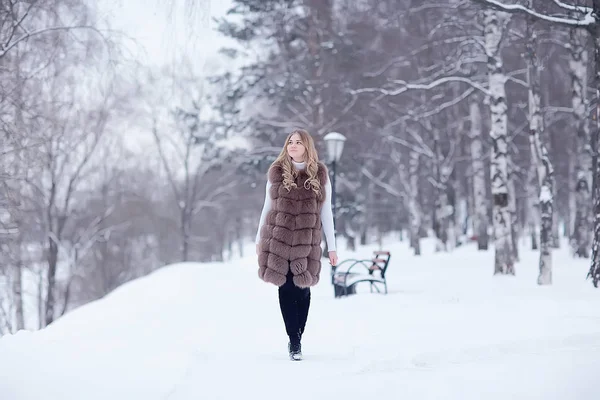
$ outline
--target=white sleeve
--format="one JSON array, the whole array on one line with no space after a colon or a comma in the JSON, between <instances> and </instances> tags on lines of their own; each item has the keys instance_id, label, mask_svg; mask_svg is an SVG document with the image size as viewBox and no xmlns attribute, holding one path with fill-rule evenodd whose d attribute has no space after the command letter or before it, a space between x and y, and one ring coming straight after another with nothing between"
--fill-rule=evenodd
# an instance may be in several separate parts
<instances>
[{"instance_id":1,"label":"white sleeve","mask_svg":"<svg viewBox=\"0 0 600 400\"><path fill-rule=\"evenodd\" d=\"M258 244L260 240L260 232L263 225L266 219L266 214L270 211L271 207L271 199L269 193L269 191L271 187L271 183L267 180L265 194L265 198L263 207L260 218L257 232L255 241L257 245Z\"/></svg>"},{"instance_id":2,"label":"white sleeve","mask_svg":"<svg viewBox=\"0 0 600 400\"><path fill-rule=\"evenodd\" d=\"M328 251L336 251L335 237L333 216L332 209L332 188L331 184L330 179L327 179L325 191L326 197L321 212L321 218L323 231L326 239L327 247Z\"/></svg>"}]
</instances>

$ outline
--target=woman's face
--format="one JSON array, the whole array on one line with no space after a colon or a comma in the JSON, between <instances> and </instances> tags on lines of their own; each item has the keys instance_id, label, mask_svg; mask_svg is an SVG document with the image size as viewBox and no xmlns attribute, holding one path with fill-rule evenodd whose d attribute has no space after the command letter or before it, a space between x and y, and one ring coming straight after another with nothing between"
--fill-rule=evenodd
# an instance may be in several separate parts
<instances>
[{"instance_id":1,"label":"woman's face","mask_svg":"<svg viewBox=\"0 0 600 400\"><path fill-rule=\"evenodd\" d=\"M304 161L304 157L306 149L303 143L299 134L295 132L290 138L287 145L287 150L288 154L294 161L299 162Z\"/></svg>"}]
</instances>

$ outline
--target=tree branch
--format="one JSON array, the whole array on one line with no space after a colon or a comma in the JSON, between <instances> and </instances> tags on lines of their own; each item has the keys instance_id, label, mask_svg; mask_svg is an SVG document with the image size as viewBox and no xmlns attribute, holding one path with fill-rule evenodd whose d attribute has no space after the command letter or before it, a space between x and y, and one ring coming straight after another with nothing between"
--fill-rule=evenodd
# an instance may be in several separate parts
<instances>
[{"instance_id":1,"label":"tree branch","mask_svg":"<svg viewBox=\"0 0 600 400\"><path fill-rule=\"evenodd\" d=\"M486 95L491 95L491 92L486 88L468 78L462 77L444 77L427 84L411 84L401 80L395 80L391 82L401 85L399 88L393 90L389 90L381 88L364 88L351 91L351 93L355 94L373 92L378 92L385 96L396 96L412 89L415 90L430 90L445 83L454 82L461 82L466 83L477 89Z\"/></svg>"},{"instance_id":2,"label":"tree branch","mask_svg":"<svg viewBox=\"0 0 600 400\"><path fill-rule=\"evenodd\" d=\"M372 174L366 167L362 167L361 172L370 179L376 184L382 188L387 192L392 195L396 197L402 198L404 196L399 192L392 186L384 182L383 182Z\"/></svg>"},{"instance_id":3,"label":"tree branch","mask_svg":"<svg viewBox=\"0 0 600 400\"><path fill-rule=\"evenodd\" d=\"M174 192L177 202L178 206L180 206L181 196L176 183L175 178L173 173L169 167L168 163L167 158L163 150L161 140L160 140L156 125L156 117L153 122L154 122L153 126L152 131L162 163L165 169L167 174L167 178Z\"/></svg>"},{"instance_id":4,"label":"tree branch","mask_svg":"<svg viewBox=\"0 0 600 400\"><path fill-rule=\"evenodd\" d=\"M472 0L478 3L491 7L496 10L516 14L528 14L540 20L559 24L571 27L588 27L597 23L596 18L592 15L592 11L591 9L585 14L581 20L562 17L556 17L540 13L519 4L506 4L496 0Z\"/></svg>"},{"instance_id":5,"label":"tree branch","mask_svg":"<svg viewBox=\"0 0 600 400\"><path fill-rule=\"evenodd\" d=\"M79 29L88 29L93 31L99 34L103 38L105 37L100 30L93 26L81 25L82 26L60 27L54 27L46 28L31 32L28 32L23 35L10 44L3 47L0 51L0 58L6 55L10 50L16 46L21 42L35 36L54 31L69 31Z\"/></svg>"},{"instance_id":6,"label":"tree branch","mask_svg":"<svg viewBox=\"0 0 600 400\"><path fill-rule=\"evenodd\" d=\"M530 85L526 82L509 75L507 75L507 81L511 81L520 85L526 88L530 87L528 86Z\"/></svg>"},{"instance_id":7,"label":"tree branch","mask_svg":"<svg viewBox=\"0 0 600 400\"><path fill-rule=\"evenodd\" d=\"M559 0L553 0L555 4L557 4L559 7L564 8L570 11L574 11L586 14L586 13L590 13L592 12L592 8L590 7L575 5L566 4Z\"/></svg>"},{"instance_id":8,"label":"tree branch","mask_svg":"<svg viewBox=\"0 0 600 400\"><path fill-rule=\"evenodd\" d=\"M324 134L336 124L339 122L340 118L346 115L354 105L356 102L358 97L357 96L353 94L352 99L348 104L341 112L341 113L334 118L320 129L319 128L319 133Z\"/></svg>"},{"instance_id":9,"label":"tree branch","mask_svg":"<svg viewBox=\"0 0 600 400\"><path fill-rule=\"evenodd\" d=\"M419 147L411 143L404 139L393 136L394 135L389 135L388 137L387 135L387 140L404 146L410 150L428 157L433 158L435 154L432 154L430 150L425 147Z\"/></svg>"}]
</instances>

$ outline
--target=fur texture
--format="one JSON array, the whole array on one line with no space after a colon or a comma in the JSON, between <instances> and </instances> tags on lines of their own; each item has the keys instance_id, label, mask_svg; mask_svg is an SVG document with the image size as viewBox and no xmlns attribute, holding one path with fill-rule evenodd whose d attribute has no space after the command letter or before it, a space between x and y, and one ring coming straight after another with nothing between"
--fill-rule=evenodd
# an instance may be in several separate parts
<instances>
[{"instance_id":1,"label":"fur texture","mask_svg":"<svg viewBox=\"0 0 600 400\"><path fill-rule=\"evenodd\" d=\"M277 286L282 286L286 281L286 275L291 269L294 284L301 288L313 286L319 282L321 267L321 244L322 233L320 213L325 199L325 187L328 177L327 167L319 161L317 175L321 185L321 190L318 196L311 189L304 189L304 183L308 177L305 171L299 171L295 181L297 186L289 191L283 187L283 169L279 164L275 163L269 172L269 180L272 184L269 195L272 199L272 208L267 215L265 223L261 229L260 250L258 259L259 267L258 274L261 279Z\"/></svg>"}]
</instances>

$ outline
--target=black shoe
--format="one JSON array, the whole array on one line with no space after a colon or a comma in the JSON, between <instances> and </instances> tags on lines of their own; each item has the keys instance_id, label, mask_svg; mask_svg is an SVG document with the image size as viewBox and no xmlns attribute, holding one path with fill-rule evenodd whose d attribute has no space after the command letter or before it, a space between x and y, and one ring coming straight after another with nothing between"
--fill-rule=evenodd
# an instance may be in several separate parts
<instances>
[{"instance_id":1,"label":"black shoe","mask_svg":"<svg viewBox=\"0 0 600 400\"><path fill-rule=\"evenodd\" d=\"M301 344L300 343L294 344L296 343L292 344L290 341L288 344L288 348L290 359L294 361L298 361L302 360Z\"/></svg>"}]
</instances>

